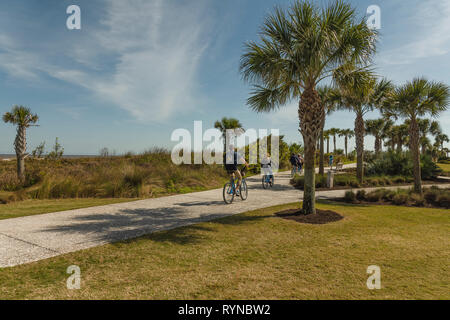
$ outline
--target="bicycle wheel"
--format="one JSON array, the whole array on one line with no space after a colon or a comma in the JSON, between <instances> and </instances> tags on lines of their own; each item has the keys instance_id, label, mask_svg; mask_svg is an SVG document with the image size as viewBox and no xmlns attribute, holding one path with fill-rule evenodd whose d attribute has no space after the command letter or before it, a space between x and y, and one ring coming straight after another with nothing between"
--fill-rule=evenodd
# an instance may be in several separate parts
<instances>
[{"instance_id":1,"label":"bicycle wheel","mask_svg":"<svg viewBox=\"0 0 450 320\"><path fill-rule=\"evenodd\" d=\"M248 189L247 184L245 179L243 179L241 184L240 191L240 195L241 199L245 201L247 199L248 195Z\"/></svg>"},{"instance_id":2,"label":"bicycle wheel","mask_svg":"<svg viewBox=\"0 0 450 320\"><path fill-rule=\"evenodd\" d=\"M264 189L267 189L269 187L269 183L266 175L265 174L262 178L262 185Z\"/></svg>"},{"instance_id":3,"label":"bicycle wheel","mask_svg":"<svg viewBox=\"0 0 450 320\"><path fill-rule=\"evenodd\" d=\"M223 192L223 199L226 204L230 204L233 202L235 194L232 186L231 183L227 183L224 185Z\"/></svg>"},{"instance_id":4,"label":"bicycle wheel","mask_svg":"<svg viewBox=\"0 0 450 320\"><path fill-rule=\"evenodd\" d=\"M269 180L269 184L271 188L272 187L274 186L274 178L272 175Z\"/></svg>"}]
</instances>

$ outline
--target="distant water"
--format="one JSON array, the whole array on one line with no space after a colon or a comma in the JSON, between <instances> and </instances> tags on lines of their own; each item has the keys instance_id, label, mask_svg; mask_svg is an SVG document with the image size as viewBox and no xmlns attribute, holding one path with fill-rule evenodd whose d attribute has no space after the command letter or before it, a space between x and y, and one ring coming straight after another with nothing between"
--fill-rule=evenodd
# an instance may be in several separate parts
<instances>
[{"instance_id":1,"label":"distant water","mask_svg":"<svg viewBox=\"0 0 450 320\"><path fill-rule=\"evenodd\" d=\"M86 158L99 157L98 155L63 155L63 158L71 159L82 158ZM11 159L16 157L16 155L14 154L0 154L0 159Z\"/></svg>"}]
</instances>

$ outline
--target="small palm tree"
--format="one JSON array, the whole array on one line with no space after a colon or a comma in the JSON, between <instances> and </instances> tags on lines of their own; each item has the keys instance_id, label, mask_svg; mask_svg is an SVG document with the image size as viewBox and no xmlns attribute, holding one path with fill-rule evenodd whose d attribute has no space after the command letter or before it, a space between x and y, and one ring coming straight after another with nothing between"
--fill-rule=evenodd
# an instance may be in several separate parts
<instances>
[{"instance_id":1,"label":"small palm tree","mask_svg":"<svg viewBox=\"0 0 450 320\"><path fill-rule=\"evenodd\" d=\"M331 136L329 130L325 130L324 133L324 140L328 141L327 142L327 154L331 153L330 152L330 140Z\"/></svg>"},{"instance_id":2,"label":"small palm tree","mask_svg":"<svg viewBox=\"0 0 450 320\"><path fill-rule=\"evenodd\" d=\"M374 147L376 156L377 155L379 155L382 149L382 137L383 129L385 125L385 120L381 118L381 119L366 120L365 123L365 130L367 134L372 135L375 139L375 145Z\"/></svg>"},{"instance_id":3,"label":"small palm tree","mask_svg":"<svg viewBox=\"0 0 450 320\"><path fill-rule=\"evenodd\" d=\"M322 8L315 6L312 1L297 1L287 10L276 8L274 13L267 17L261 31L260 42L248 42L241 60L240 69L244 79L255 85L247 104L256 112L269 112L277 109L293 99L299 102L298 112L301 132L305 148L305 176L303 206L302 210L304 214L315 214L315 160L316 142L320 135L325 118L325 110L316 88L323 79L338 76L335 70L346 64L356 64L360 66L367 66L374 52L377 32L369 28L365 21L357 17L355 10L350 4L337 0Z\"/></svg>"},{"instance_id":4,"label":"small palm tree","mask_svg":"<svg viewBox=\"0 0 450 320\"><path fill-rule=\"evenodd\" d=\"M333 151L335 154L337 149L336 144L336 138L340 133L340 129L336 128L331 128L330 130L329 128L329 133L333 138Z\"/></svg>"},{"instance_id":5,"label":"small palm tree","mask_svg":"<svg viewBox=\"0 0 450 320\"><path fill-rule=\"evenodd\" d=\"M348 156L348 140L353 137L355 135L353 130L349 129L342 129L344 130L340 130L339 135L340 137L344 137L345 155L347 158Z\"/></svg>"},{"instance_id":6,"label":"small palm tree","mask_svg":"<svg viewBox=\"0 0 450 320\"><path fill-rule=\"evenodd\" d=\"M32 113L30 109L23 106L14 106L11 111L4 114L3 117L3 121L6 123L10 123L17 126L17 133L14 144L17 160L17 175L20 181L24 182L25 178L25 159L27 155L26 150L27 146L26 139L26 132L29 127L36 123L40 119L37 115Z\"/></svg>"},{"instance_id":7,"label":"small palm tree","mask_svg":"<svg viewBox=\"0 0 450 320\"><path fill-rule=\"evenodd\" d=\"M447 110L450 103L450 88L442 82L431 82L424 78L416 78L404 85L397 88L394 93L389 104L391 112L396 114L400 117L409 119L410 123L409 128L410 148L413 159L414 187L415 192L422 194L422 188L419 145L420 137L420 132L418 124L418 118L422 116L429 115L434 117Z\"/></svg>"},{"instance_id":8,"label":"small palm tree","mask_svg":"<svg viewBox=\"0 0 450 320\"><path fill-rule=\"evenodd\" d=\"M224 152L226 152L226 147L227 141L229 141L236 136L238 136L244 132L244 130L242 124L237 119L233 118L229 118L224 117L221 121L216 121L213 127L217 129L222 133L222 137L224 145Z\"/></svg>"},{"instance_id":9,"label":"small palm tree","mask_svg":"<svg viewBox=\"0 0 450 320\"><path fill-rule=\"evenodd\" d=\"M431 147L431 142L429 138L428 139L428 135L432 135L435 136L442 132L438 121L432 121L429 119L417 119L417 121L419 129L419 143L421 147L421 153L424 154L426 153L428 147ZM410 123L408 119L405 123L409 126Z\"/></svg>"}]
</instances>

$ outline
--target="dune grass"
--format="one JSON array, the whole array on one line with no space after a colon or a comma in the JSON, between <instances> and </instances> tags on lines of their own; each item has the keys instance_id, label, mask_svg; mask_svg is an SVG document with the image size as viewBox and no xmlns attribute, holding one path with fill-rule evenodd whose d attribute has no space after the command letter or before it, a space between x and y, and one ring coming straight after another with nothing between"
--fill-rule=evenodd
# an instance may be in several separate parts
<instances>
[{"instance_id":1,"label":"dune grass","mask_svg":"<svg viewBox=\"0 0 450 320\"><path fill-rule=\"evenodd\" d=\"M337 211L346 218L338 222L325 225L307 225L275 217L274 213L291 208L298 208L298 204L285 205L250 212L214 221L157 233L129 241L106 245L29 264L0 270L0 299L218 299L450 299L449 248L450 217L447 210L400 207L321 203L318 208ZM66 268L72 264L81 267L81 290L66 289ZM368 290L366 269L371 265L378 265L381 269L381 290Z\"/></svg>"}]
</instances>

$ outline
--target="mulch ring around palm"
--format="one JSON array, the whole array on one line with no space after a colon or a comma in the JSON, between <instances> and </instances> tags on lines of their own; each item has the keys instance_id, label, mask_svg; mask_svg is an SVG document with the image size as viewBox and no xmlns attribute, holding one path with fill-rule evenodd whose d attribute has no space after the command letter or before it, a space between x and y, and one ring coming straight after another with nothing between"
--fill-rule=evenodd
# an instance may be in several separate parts
<instances>
[{"instance_id":1,"label":"mulch ring around palm","mask_svg":"<svg viewBox=\"0 0 450 320\"><path fill-rule=\"evenodd\" d=\"M304 215L300 210L296 209L293 209L284 211L275 214L277 217L289 220L292 220L300 223L309 224L326 224L336 222L342 220L344 217L336 212L328 210L321 210L317 209L316 214Z\"/></svg>"}]
</instances>

